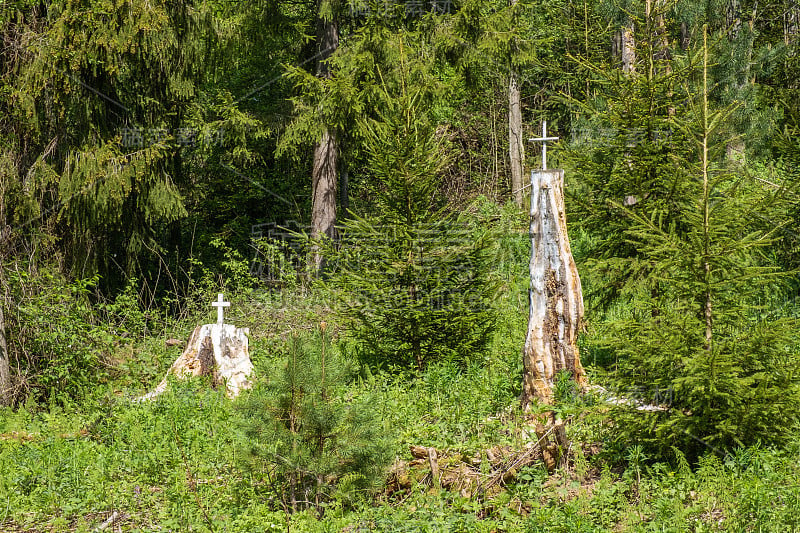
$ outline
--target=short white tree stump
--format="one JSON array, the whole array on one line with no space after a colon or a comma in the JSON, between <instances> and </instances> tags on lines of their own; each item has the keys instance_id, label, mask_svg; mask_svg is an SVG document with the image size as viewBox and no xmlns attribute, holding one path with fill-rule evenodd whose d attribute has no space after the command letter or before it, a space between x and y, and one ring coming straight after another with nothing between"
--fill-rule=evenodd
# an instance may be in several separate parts
<instances>
[{"instance_id":1,"label":"short white tree stump","mask_svg":"<svg viewBox=\"0 0 800 533\"><path fill-rule=\"evenodd\" d=\"M229 306L229 302L224 302L221 293L217 301L212 304L218 311L218 322L214 324L206 324L196 327L192 333L185 349L180 357L173 363L165 377L155 390L136 399L136 401L145 401L153 399L164 392L168 385L168 377L171 373L180 379L191 377L211 376L214 387L224 384L228 398L235 398L245 389L249 389L252 385L249 379L253 371L253 366L249 356L248 328L238 328L233 325L223 323L223 307Z\"/></svg>"}]
</instances>

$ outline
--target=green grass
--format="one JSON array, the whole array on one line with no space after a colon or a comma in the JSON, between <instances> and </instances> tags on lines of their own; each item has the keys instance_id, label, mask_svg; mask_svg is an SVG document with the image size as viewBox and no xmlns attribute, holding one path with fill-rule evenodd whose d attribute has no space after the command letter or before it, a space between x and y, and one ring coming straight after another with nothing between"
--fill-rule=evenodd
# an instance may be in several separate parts
<instances>
[{"instance_id":1,"label":"green grass","mask_svg":"<svg viewBox=\"0 0 800 533\"><path fill-rule=\"evenodd\" d=\"M113 509L125 514L125 531L151 531L156 529L237 531L266 530L269 523L285 531L287 516L275 505L265 480L253 478L237 459L241 444L236 424L235 404L199 383L174 383L161 400L148 404L133 404L122 398L102 400L70 410L25 408L3 414L1 432L5 436L0 453L0 494L4 495L0 517L6 530L87 531L99 524ZM332 501L321 520L307 512L291 518L293 531L339 531L348 526L384 531L789 531L800 529L800 467L797 463L798 446L784 452L759 449L746 449L729 458L706 457L695 470L665 463L644 466L640 481L630 472L596 457L582 466L576 461L549 477L542 469L527 472L495 500L477 501L419 486L400 498L377 497L352 509ZM394 429L396 455L408 459L407 444L412 443L468 451L513 439L508 423L485 420L495 406L482 402L492 375L476 370L457 376L438 369L408 384L391 381L376 388L373 380L353 385L353 394L374 393L388 430ZM597 431L576 421L570 433Z\"/></svg>"},{"instance_id":2,"label":"green grass","mask_svg":"<svg viewBox=\"0 0 800 533\"><path fill-rule=\"evenodd\" d=\"M268 479L252 471L244 459L243 410L204 382L172 382L168 392L152 403L136 404L128 399L154 387L181 349L163 347L165 337L187 337L197 319L166 327L159 336L142 336L118 346L112 376L79 402L58 406L28 404L0 414L0 531L91 531L117 510L124 531L388 531L541 532L646 531L663 532L744 531L772 532L800 531L800 440L783 451L749 447L726 457L707 456L691 469L679 455L659 463L641 461L628 463L625 456L583 454L583 449L604 441L615 430L603 407L566 393L556 410L564 418L570 417L571 461L551 475L541 466L528 467L494 499L467 498L420 483L403 493L379 494L362 500L334 499L325 506L321 517L310 510L288 516L278 503ZM446 363L434 365L421 375L375 374L364 371L341 394L344 402L369 397L391 441L391 453L399 459L411 460L408 446L414 444L471 454L498 444L523 447L522 418L514 412L520 387L520 347L527 317L526 281L507 277L505 294L498 304L501 318L494 343L486 359L465 369ZM314 329L321 319L336 320L322 304L325 295L280 298L275 294L255 293L240 301L231 321L252 328L251 351L258 380L272 380L283 362L287 334Z\"/></svg>"}]
</instances>

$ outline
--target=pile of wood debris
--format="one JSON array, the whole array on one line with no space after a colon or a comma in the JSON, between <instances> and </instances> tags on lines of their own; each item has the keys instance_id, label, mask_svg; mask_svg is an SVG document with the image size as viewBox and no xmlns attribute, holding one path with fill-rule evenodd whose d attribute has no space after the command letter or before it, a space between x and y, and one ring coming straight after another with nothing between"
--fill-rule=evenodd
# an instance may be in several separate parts
<instances>
[{"instance_id":1,"label":"pile of wood debris","mask_svg":"<svg viewBox=\"0 0 800 533\"><path fill-rule=\"evenodd\" d=\"M536 439L531 438L523 447L516 449L510 446L494 446L471 456L424 446L410 446L412 461L398 460L392 467L386 494L406 493L417 483L458 493L463 497L491 498L501 492L506 484L512 482L523 468L539 462L551 473L566 460L570 444L567 440L564 421L550 419L545 422L537 422L533 427Z\"/></svg>"}]
</instances>

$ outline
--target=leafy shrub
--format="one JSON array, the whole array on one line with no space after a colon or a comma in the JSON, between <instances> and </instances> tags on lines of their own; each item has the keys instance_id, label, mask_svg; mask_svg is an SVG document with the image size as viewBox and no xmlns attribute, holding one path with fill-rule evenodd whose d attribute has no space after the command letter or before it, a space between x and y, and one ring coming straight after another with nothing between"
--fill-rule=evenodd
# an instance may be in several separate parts
<instances>
[{"instance_id":1,"label":"leafy shrub","mask_svg":"<svg viewBox=\"0 0 800 533\"><path fill-rule=\"evenodd\" d=\"M573 380L570 372L566 371L559 371L556 376L554 391L554 399L556 404L573 401L575 400L580 392L580 388L577 383Z\"/></svg>"},{"instance_id":2,"label":"leafy shrub","mask_svg":"<svg viewBox=\"0 0 800 533\"><path fill-rule=\"evenodd\" d=\"M148 315L143 309L138 291L140 286L138 278L129 278L123 290L115 296L113 302L105 303L102 307L108 321L112 323L116 332L122 336L144 336L148 331Z\"/></svg>"},{"instance_id":3,"label":"leafy shrub","mask_svg":"<svg viewBox=\"0 0 800 533\"><path fill-rule=\"evenodd\" d=\"M293 242L284 241L271 237L261 237L253 240L252 245L255 249L256 255L253 269L257 275L269 285L278 287L290 292L297 290L302 280L311 275L307 258L309 252L305 246L307 239L303 238Z\"/></svg>"},{"instance_id":4,"label":"leafy shrub","mask_svg":"<svg viewBox=\"0 0 800 533\"><path fill-rule=\"evenodd\" d=\"M90 294L97 283L97 277L69 282L47 270L32 274L22 270L8 270L7 275L10 296L14 304L6 315L7 340L11 365L16 374L12 379L16 402L30 397L38 401L52 401L65 402L79 397L91 387L108 376L104 359L114 337L98 318L90 300Z\"/></svg>"},{"instance_id":5,"label":"leafy shrub","mask_svg":"<svg viewBox=\"0 0 800 533\"><path fill-rule=\"evenodd\" d=\"M163 303L173 306L173 313L182 319L208 315L208 301L216 298L219 291L244 296L251 296L257 280L250 272L250 261L220 238L214 238L208 244L208 257L203 260L196 257L187 258L189 268L186 274L188 281L187 287L175 287L171 294L163 298Z\"/></svg>"}]
</instances>

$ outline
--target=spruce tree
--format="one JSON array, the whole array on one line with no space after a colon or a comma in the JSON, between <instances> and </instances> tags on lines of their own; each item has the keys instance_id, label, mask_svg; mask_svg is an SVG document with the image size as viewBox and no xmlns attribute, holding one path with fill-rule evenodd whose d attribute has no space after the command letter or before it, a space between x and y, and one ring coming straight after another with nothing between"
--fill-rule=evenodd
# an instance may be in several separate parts
<instances>
[{"instance_id":1,"label":"spruce tree","mask_svg":"<svg viewBox=\"0 0 800 533\"><path fill-rule=\"evenodd\" d=\"M440 176L449 159L445 139L419 102L419 93L407 93L404 86L396 99L386 98L387 110L363 126L369 140L370 168L374 178L378 214L365 217L353 216L343 226L344 243L337 258L341 271L332 281L344 292L340 308L349 320L353 336L360 342L364 359L377 366L422 369L433 360L448 359L463 362L481 353L487 345L494 327L494 313L491 301L493 286L490 277L488 234L468 226L448 209L439 192Z\"/></svg>"},{"instance_id":2,"label":"spruce tree","mask_svg":"<svg viewBox=\"0 0 800 533\"><path fill-rule=\"evenodd\" d=\"M57 249L46 239L49 251L62 252L67 265L78 271L100 272L103 285L144 267L146 250L156 248L156 231L187 215L179 188L182 180L180 142L184 113L199 91L211 17L204 2L196 8L190 2L139 2L81 1L69 2L24 2L16 9L1 7L0 22L4 36L24 53L15 54L1 87L5 97L0 105L2 129L13 163L13 176L8 190L17 201L8 210L17 223L34 235L39 228L59 240Z\"/></svg>"},{"instance_id":3,"label":"spruce tree","mask_svg":"<svg viewBox=\"0 0 800 533\"><path fill-rule=\"evenodd\" d=\"M732 109L710 109L708 47L704 41L698 90L685 86L686 116L672 121L694 145L695 158L677 158L674 172L683 192L681 209L672 220L653 212L648 217L631 209L621 210L632 224L624 233L625 240L638 251L637 261L648 264L649 275L639 283L628 311L615 321L608 344L617 353L616 385L638 399L662 404L662 410L647 412L622 406L617 418L623 439L637 439L663 452L676 445L693 458L707 451L723 452L737 446L784 441L800 419L800 382L797 371L797 320L763 320L757 302L780 288L781 272L769 263L767 250L774 238L753 222L772 197L744 174L734 173L723 165L727 138L722 132Z\"/></svg>"},{"instance_id":4,"label":"spruce tree","mask_svg":"<svg viewBox=\"0 0 800 533\"><path fill-rule=\"evenodd\" d=\"M570 205L571 219L579 231L592 236L577 247L576 260L588 269L584 285L587 307L594 310L605 310L621 297L628 297L631 286L649 275L649 263L639 260L640 250L625 236L632 220L625 213L635 213L647 218L656 217L682 231L681 213L688 185L674 172L676 161L691 158L693 153L691 141L673 123L676 112L682 105L682 96L675 88L690 82L697 58L689 56L673 59L659 53L662 45L657 37L658 26L642 22L637 38L639 58L638 70L628 74L604 64L588 63L583 64L601 89L595 97L582 102L574 101L581 114L576 120L571 143L567 146L563 157L568 176L574 177L574 182L567 184L566 191Z\"/></svg>"},{"instance_id":5,"label":"spruce tree","mask_svg":"<svg viewBox=\"0 0 800 533\"><path fill-rule=\"evenodd\" d=\"M292 512L312 507L322 514L324 503L335 497L346 503L368 494L382 483L384 470L390 459L384 435L376 413L369 405L369 399L345 400L343 394L356 373L354 368L337 350L329 335L323 321L318 334L302 336L295 334L286 346L283 371L265 385L259 385L243 404L241 411L244 416L242 427L246 440L242 445L247 468L257 475L263 475L285 510Z\"/></svg>"}]
</instances>

